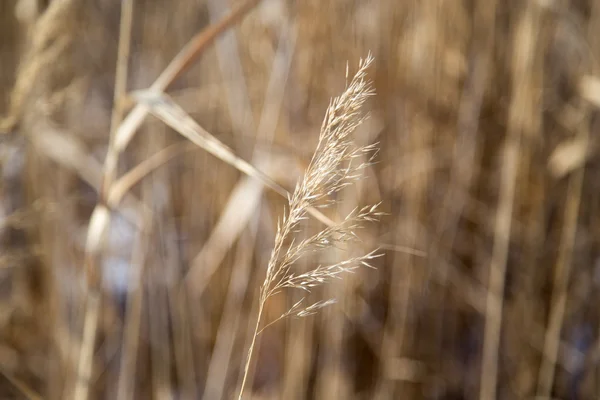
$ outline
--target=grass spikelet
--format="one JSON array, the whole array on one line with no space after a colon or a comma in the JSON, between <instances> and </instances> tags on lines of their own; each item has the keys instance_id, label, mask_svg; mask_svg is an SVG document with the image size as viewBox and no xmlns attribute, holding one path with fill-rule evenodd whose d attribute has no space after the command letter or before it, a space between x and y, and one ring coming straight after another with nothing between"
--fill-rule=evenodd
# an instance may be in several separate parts
<instances>
[{"instance_id":1,"label":"grass spikelet","mask_svg":"<svg viewBox=\"0 0 600 400\"><path fill-rule=\"evenodd\" d=\"M265 279L260 289L259 308L255 331L248 353L239 398L243 395L251 359L257 336L267 327L283 318L290 316L303 317L311 315L323 308L334 303L334 299L324 300L306 306L303 299L294 304L291 308L277 319L260 329L263 310L268 299L284 289L298 289L310 292L312 288L322 285L333 279L340 279L344 273L348 273L361 266L371 266L370 261L379 255L374 251L362 256L354 257L329 265L320 265L305 273L297 274L292 271L293 264L307 253L358 240L354 231L367 222L376 221L381 214L378 210L378 204L355 209L346 216L339 224L328 227L313 236L296 243L292 237L301 222L307 218L308 209L312 207L328 207L335 203L332 196L361 177L361 172L372 160L376 153L376 145L356 146L352 140L351 134L367 117L362 111L362 107L369 97L375 94L370 83L365 79L367 70L374 58L369 54L366 59L360 61L358 70L342 94L331 101L323 121L317 147L302 180L298 183L293 193L289 198L289 211L278 225L275 242L268 265ZM366 154L367 163L357 163L356 160L363 159Z\"/></svg>"}]
</instances>

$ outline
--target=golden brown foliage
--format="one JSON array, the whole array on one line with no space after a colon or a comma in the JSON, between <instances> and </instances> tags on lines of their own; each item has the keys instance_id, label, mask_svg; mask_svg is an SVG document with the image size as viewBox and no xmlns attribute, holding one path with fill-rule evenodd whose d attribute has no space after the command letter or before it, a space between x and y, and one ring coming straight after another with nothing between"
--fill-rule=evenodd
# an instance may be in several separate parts
<instances>
[{"instance_id":1,"label":"golden brown foliage","mask_svg":"<svg viewBox=\"0 0 600 400\"><path fill-rule=\"evenodd\" d=\"M344 69L371 51L375 60L371 73L377 95L364 105L372 117L352 134L358 147L380 142L378 161L364 170L367 178L340 191L326 217L338 222L352 210L380 202L386 217L362 230L352 258L380 247L385 255L373 261L377 268L361 270L316 292L314 301L336 297L338 303L309 318L287 319L262 332L251 368L252 393L263 398L316 399L456 399L595 398L598 392L598 272L600 225L597 159L599 7L596 1L395 0L263 0L206 51L166 92L210 135L290 192L308 167L330 99L345 88ZM0 1L1 210L3 214L0 299L0 397L70 398L76 385L85 385L91 398L231 398L237 392L258 308L259 295L285 199L225 162L188 143L160 120L149 116L117 162L117 178L138 167L131 189L115 209L93 269L103 280L90 379L82 382L80 362L85 300L90 294L84 266L88 225L93 210L107 190L104 166L114 105L127 116L134 100L125 98L113 105L122 0ZM193 35L219 21L238 1L208 0L134 0L126 91L148 88ZM349 257L345 251L333 247L295 263L298 275ZM274 321L302 298L286 291L265 304L264 321ZM294 233L301 242L325 228L312 217Z\"/></svg>"}]
</instances>

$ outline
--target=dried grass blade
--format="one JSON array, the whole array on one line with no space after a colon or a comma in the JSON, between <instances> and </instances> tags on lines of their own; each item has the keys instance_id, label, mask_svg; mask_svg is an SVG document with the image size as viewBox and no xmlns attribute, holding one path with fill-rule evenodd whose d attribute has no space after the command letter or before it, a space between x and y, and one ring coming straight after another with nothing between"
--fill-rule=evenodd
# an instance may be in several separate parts
<instances>
[{"instance_id":1,"label":"dried grass blade","mask_svg":"<svg viewBox=\"0 0 600 400\"><path fill-rule=\"evenodd\" d=\"M210 26L198 33L178 54L161 74L150 88L150 90L163 91L192 64L199 56L218 36L237 23L262 0L247 0L239 5L217 23ZM146 108L142 105L138 105L129 114L116 131L115 144L116 149L120 152L124 150L127 146L144 120L148 112Z\"/></svg>"},{"instance_id":2,"label":"dried grass blade","mask_svg":"<svg viewBox=\"0 0 600 400\"><path fill-rule=\"evenodd\" d=\"M282 187L265 174L257 169L249 163L239 157L228 147L213 136L195 121L177 104L168 96L165 94L151 90L135 91L132 95L137 102L148 108L149 112L158 118L192 142L223 161L231 165L243 173L260 181L265 185L287 199L290 194L287 190ZM330 219L314 208L309 208L309 213L323 223L329 226L336 225Z\"/></svg>"}]
</instances>

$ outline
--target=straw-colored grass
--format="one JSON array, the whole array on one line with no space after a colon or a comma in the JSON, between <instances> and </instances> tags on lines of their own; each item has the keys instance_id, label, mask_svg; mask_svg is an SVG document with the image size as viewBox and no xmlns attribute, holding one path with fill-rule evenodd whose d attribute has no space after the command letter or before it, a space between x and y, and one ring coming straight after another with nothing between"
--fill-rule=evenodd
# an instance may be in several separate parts
<instances>
[{"instance_id":1,"label":"straw-colored grass","mask_svg":"<svg viewBox=\"0 0 600 400\"><path fill-rule=\"evenodd\" d=\"M242 397L257 399L596 399L599 392L598 279L600 224L597 124L600 101L600 7L597 1L337 0L3 0L0 9L0 398L55 399L228 399ZM343 71L370 51L374 55L360 63L357 76ZM363 262L377 268L355 268Z\"/></svg>"},{"instance_id":2,"label":"straw-colored grass","mask_svg":"<svg viewBox=\"0 0 600 400\"><path fill-rule=\"evenodd\" d=\"M303 178L289 198L289 211L278 225L274 246L268 264L264 281L260 289L257 322L249 349L239 396L241 400L244 390L257 337L271 322L261 329L262 317L266 303L271 298L285 289L299 289L307 292L361 266L370 267L369 261L377 256L375 252L349 258L330 265L322 265L303 273L295 273L293 268L299 259L311 251L328 249L341 244L347 245L358 239L354 231L360 228L364 223L376 220L379 215L376 204L351 211L339 224L327 227L309 238L295 242L292 237L302 221L307 219L309 208L331 206L333 199L344 187L354 184L361 176L363 171L368 165L360 161L364 156L374 152L376 145L354 146L351 135L362 122L361 109L368 97L373 94L370 84L365 80L366 72L373 60L370 55L360 62L358 71L343 94L333 100L326 113L321 130L317 148ZM304 317L314 314L318 310L333 303L335 299L323 300L306 306L304 297L282 314L277 320L291 316Z\"/></svg>"}]
</instances>

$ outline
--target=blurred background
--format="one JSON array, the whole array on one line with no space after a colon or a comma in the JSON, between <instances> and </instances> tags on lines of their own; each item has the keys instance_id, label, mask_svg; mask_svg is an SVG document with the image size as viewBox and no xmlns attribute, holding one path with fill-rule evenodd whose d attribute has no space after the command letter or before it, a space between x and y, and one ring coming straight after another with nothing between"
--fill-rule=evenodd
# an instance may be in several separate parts
<instances>
[{"instance_id":1,"label":"blurred background","mask_svg":"<svg viewBox=\"0 0 600 400\"><path fill-rule=\"evenodd\" d=\"M189 58L171 63L176 73L158 85L207 132L290 192L309 163L330 98L339 94L369 51L376 60L367 73L377 94L365 106L371 117L355 131L353 138L360 146L379 142L380 154L362 179L339 194L337 206L324 212L337 221L354 208L380 202L385 216L361 230L357 255L381 248L373 269L360 269L309 294L311 301L335 298L337 303L305 318L284 318L260 334L244 399L596 399L600 394L600 291L600 166L597 160L600 95L600 2L589 0L249 0L1 0L0 5L0 399L236 399L257 314L258 294L287 199L186 139L154 116L149 115L122 148L116 138L124 118L136 107L131 91L149 88L186 45ZM269 300L263 321L272 322L305 295L290 289ZM333 247L301 259L294 268L299 272L350 256ZM94 242L94 226L88 230L97 203L110 205L110 223L101 242ZM324 227L312 217L296 234L298 240ZM109 197L116 184L124 188L118 202Z\"/></svg>"}]
</instances>

